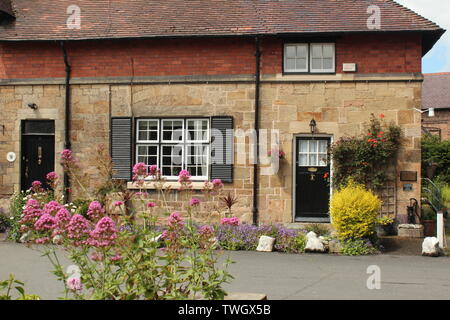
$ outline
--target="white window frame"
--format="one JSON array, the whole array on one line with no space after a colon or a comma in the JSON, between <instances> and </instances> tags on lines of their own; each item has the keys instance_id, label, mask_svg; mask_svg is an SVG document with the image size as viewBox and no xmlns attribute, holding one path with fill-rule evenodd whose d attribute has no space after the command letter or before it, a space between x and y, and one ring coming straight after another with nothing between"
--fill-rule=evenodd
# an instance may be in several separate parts
<instances>
[{"instance_id":1,"label":"white window frame","mask_svg":"<svg viewBox=\"0 0 450 320\"><path fill-rule=\"evenodd\" d=\"M148 147L155 146L157 149L157 156L156 154L157 160L157 164L156 164L159 169L160 163L160 147L161 145L157 143L139 143L137 144L136 145L136 163L139 162L139 157L138 148L141 147Z\"/></svg>"},{"instance_id":2,"label":"white window frame","mask_svg":"<svg viewBox=\"0 0 450 320\"><path fill-rule=\"evenodd\" d=\"M299 159L299 166L302 167L327 167L328 165L328 150L324 153L320 151L320 141L325 141L327 140L321 140L305 139L299 141L307 141L308 143L308 150L305 152L301 152L301 148L299 147L297 153L298 151ZM300 161L301 157L300 156L302 155L306 155L307 157L307 164L305 165L301 165ZM317 164L311 164L310 161L310 155L316 155L317 157ZM317 151L311 151L311 141L313 141L317 143ZM324 165L320 164L321 160L319 159L320 155L325 155L327 159Z\"/></svg>"},{"instance_id":3,"label":"white window frame","mask_svg":"<svg viewBox=\"0 0 450 320\"><path fill-rule=\"evenodd\" d=\"M184 143L185 141L185 120L187 119L171 118L164 118L160 120L160 129L161 135L160 142L161 144L166 143ZM177 121L181 121L182 123L182 139L180 140L164 140L164 122L168 122L169 121L173 121L171 122Z\"/></svg>"},{"instance_id":4,"label":"white window frame","mask_svg":"<svg viewBox=\"0 0 450 320\"><path fill-rule=\"evenodd\" d=\"M210 120L205 118L189 118L187 119L186 120L186 128L185 132L186 142L201 143L209 143L210 141L210 130L211 132L210 124ZM207 139L201 140L191 140L189 133L189 127L188 125L189 121L207 121L206 138Z\"/></svg>"},{"instance_id":5,"label":"white window frame","mask_svg":"<svg viewBox=\"0 0 450 320\"><path fill-rule=\"evenodd\" d=\"M137 120L136 133L136 142L140 144L148 144L159 143L160 135L160 121L157 119L139 119ZM148 121L153 121L157 122L157 139L155 140L140 140L139 137L139 126L141 122L150 122Z\"/></svg>"},{"instance_id":6,"label":"white window frame","mask_svg":"<svg viewBox=\"0 0 450 320\"><path fill-rule=\"evenodd\" d=\"M309 71L309 58L310 54L309 45L308 43L285 43L284 46L284 69L283 71L287 73L308 73ZM304 69L296 69L298 68L292 69L288 69L287 66L287 58L288 60L287 52L287 48L291 46L295 46L296 50L298 46L306 46L306 54L307 52L306 59L306 68ZM297 58L298 57L294 58L297 59Z\"/></svg>"},{"instance_id":7,"label":"white window frame","mask_svg":"<svg viewBox=\"0 0 450 320\"><path fill-rule=\"evenodd\" d=\"M335 72L336 58L335 43L329 42L323 42L319 43L310 43L309 48L309 55L310 59L309 63L310 67L310 72L313 73L333 73ZM321 45L322 47L322 54L323 52L323 46L326 45L332 45L332 67L329 69L314 69L313 66L312 59L313 61L313 56L312 51L314 46L318 46L316 45ZM323 62L323 58L324 60L323 54L321 58Z\"/></svg>"},{"instance_id":8,"label":"white window frame","mask_svg":"<svg viewBox=\"0 0 450 320\"><path fill-rule=\"evenodd\" d=\"M178 144L173 144L161 143L160 148L161 149L160 154L160 161L161 165L157 167L161 170L161 174L163 171L163 163L162 158L164 157L163 150L164 147L170 147L174 148L179 147ZM180 166L182 171L185 167L185 148L186 146L183 142L181 149L182 153L180 158L181 162ZM163 177L169 180L173 180L178 179L178 176L171 176L163 175ZM170 167L172 168L176 165L171 164ZM171 155L171 160L172 158L172 153Z\"/></svg>"},{"instance_id":9,"label":"white window frame","mask_svg":"<svg viewBox=\"0 0 450 320\"><path fill-rule=\"evenodd\" d=\"M209 167L211 162L210 155L210 146L209 144L201 143L190 144L186 143L184 152L185 152L184 156L185 156L184 162L186 170L189 164L187 159L188 157L188 153L187 151L189 147L195 147L197 146L206 147L207 156L206 171L206 175L202 176L198 176L192 177L192 180L207 180L209 176Z\"/></svg>"},{"instance_id":10,"label":"white window frame","mask_svg":"<svg viewBox=\"0 0 450 320\"><path fill-rule=\"evenodd\" d=\"M140 146L155 146L157 149L157 166L161 171L163 164L162 160L163 154L163 147L168 146L174 147L182 145L181 165L182 170L187 170L188 166L188 148L192 146L201 146L206 147L207 156L206 171L206 175L198 176L192 176L192 181L205 181L209 178L211 161L211 154L210 156L211 148L211 118L143 118L141 119L137 119L136 132L136 143L134 149L136 154L135 155L136 162L139 162L139 155L138 151ZM182 121L183 130L183 140L163 140L163 121ZM158 141L149 141L139 140L139 121L158 121ZM188 121L192 121L195 120L200 120L207 121L208 128L207 131L207 138L204 140L191 140L188 136ZM169 181L177 180L178 176L162 176ZM148 181L152 179L152 177L148 177Z\"/></svg>"}]
</instances>

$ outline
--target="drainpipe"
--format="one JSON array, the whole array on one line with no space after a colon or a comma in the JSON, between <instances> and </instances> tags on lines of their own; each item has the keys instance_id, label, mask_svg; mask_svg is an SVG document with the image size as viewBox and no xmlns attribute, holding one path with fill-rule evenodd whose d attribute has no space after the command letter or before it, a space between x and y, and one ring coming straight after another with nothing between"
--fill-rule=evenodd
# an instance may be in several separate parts
<instances>
[{"instance_id":1,"label":"drainpipe","mask_svg":"<svg viewBox=\"0 0 450 320\"><path fill-rule=\"evenodd\" d=\"M65 137L64 148L71 150L70 131L70 110L71 100L70 87L71 69L71 65L69 64L67 52L65 42L61 40L61 46L64 60L66 77L65 78ZM68 174L64 172L64 198L67 204L69 200L69 192L70 182Z\"/></svg>"},{"instance_id":2,"label":"drainpipe","mask_svg":"<svg viewBox=\"0 0 450 320\"><path fill-rule=\"evenodd\" d=\"M253 224L258 226L258 204L259 182L259 170L258 166L259 158L259 140L260 118L260 62L261 58L260 43L260 39L257 35L255 38L255 44L256 48L255 53L256 68L255 77L255 114L254 125L256 137L255 141L256 145L254 158L253 179L253 206L252 210L253 216Z\"/></svg>"}]
</instances>

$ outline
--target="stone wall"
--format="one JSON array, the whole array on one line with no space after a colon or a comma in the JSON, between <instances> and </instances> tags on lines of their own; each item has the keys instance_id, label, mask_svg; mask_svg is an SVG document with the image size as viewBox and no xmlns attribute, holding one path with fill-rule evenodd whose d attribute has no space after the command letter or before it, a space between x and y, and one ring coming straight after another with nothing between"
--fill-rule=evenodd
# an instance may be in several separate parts
<instances>
[{"instance_id":1,"label":"stone wall","mask_svg":"<svg viewBox=\"0 0 450 320\"><path fill-rule=\"evenodd\" d=\"M385 114L387 122L391 120L401 125L405 136L404 146L399 156L397 171L408 170L420 172L420 114L413 111L414 107L420 107L421 82L398 81L358 82L287 82L263 82L261 90L261 128L279 130L282 150L286 153L286 159L282 161L279 172L274 175L261 175L260 180L260 222L289 222L293 221L293 143L295 135L310 133L309 122L315 117L319 133L332 135L335 141L341 137L362 134L371 114ZM253 128L254 114L254 83L243 83L191 84L152 84L132 85L126 84L72 85L72 129L71 134L73 150L84 166L92 184L98 183L98 177L95 173L95 146L99 144L109 145L109 115L116 116L156 117L161 116L204 116L223 115L234 116L235 128L247 130ZM13 151L20 155L20 119L56 119L56 157L63 147L64 87L59 85L43 85L25 86L0 86L0 96L2 117L0 124L5 126L4 134L0 133L0 199L5 199L20 188L20 159L16 160L12 167L5 160L6 152ZM246 163L235 165L234 183L225 188L240 198L235 213L247 220L251 219L253 173L253 166L247 159ZM406 207L411 197L420 199L420 183L415 183L413 192L403 192L401 182L397 180L397 212L405 221ZM32 102L39 106L35 112L26 106ZM61 174L61 169L56 159L56 171ZM236 148L242 147L243 142L237 140ZM236 153L236 158L243 155Z\"/></svg>"}]
</instances>

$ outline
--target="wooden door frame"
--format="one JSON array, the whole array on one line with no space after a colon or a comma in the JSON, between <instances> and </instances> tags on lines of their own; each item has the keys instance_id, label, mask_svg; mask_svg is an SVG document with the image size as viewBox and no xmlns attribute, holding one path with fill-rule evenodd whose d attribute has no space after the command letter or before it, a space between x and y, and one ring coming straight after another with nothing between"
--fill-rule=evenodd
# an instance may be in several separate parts
<instances>
[{"instance_id":1,"label":"wooden door frame","mask_svg":"<svg viewBox=\"0 0 450 320\"><path fill-rule=\"evenodd\" d=\"M20 119L20 126L19 130L20 138L20 147L19 178L19 182L20 190L24 190L23 181L24 180L23 173L24 175L23 169L23 165L24 149L25 141L24 136L53 136L54 160L53 158L54 164L54 170L56 170L56 163L57 165L56 158L56 121L53 119ZM24 128L24 123L29 121L31 122L48 121L52 121L54 125L53 133L44 133L26 134L23 132Z\"/></svg>"},{"instance_id":2,"label":"wooden door frame","mask_svg":"<svg viewBox=\"0 0 450 320\"><path fill-rule=\"evenodd\" d=\"M300 134L293 134L292 147L293 152L292 157L292 193L292 222L295 223L309 222L312 223L331 223L331 215L327 218L314 218L310 217L296 218L296 194L297 190L296 186L297 174L297 138L314 138L312 137L320 138L330 138L330 144L333 144L334 140L334 134L308 134L302 133ZM330 200L333 193L332 181L333 177L333 162L330 158Z\"/></svg>"}]
</instances>

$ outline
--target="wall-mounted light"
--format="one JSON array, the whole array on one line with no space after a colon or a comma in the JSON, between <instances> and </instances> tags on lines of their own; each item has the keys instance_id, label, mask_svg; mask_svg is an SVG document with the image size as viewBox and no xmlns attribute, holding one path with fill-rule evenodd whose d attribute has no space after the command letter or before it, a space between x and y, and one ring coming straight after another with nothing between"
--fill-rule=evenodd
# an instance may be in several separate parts
<instances>
[{"instance_id":1,"label":"wall-mounted light","mask_svg":"<svg viewBox=\"0 0 450 320\"><path fill-rule=\"evenodd\" d=\"M28 106L30 109L35 110L39 107L34 103L29 103Z\"/></svg>"},{"instance_id":2,"label":"wall-mounted light","mask_svg":"<svg viewBox=\"0 0 450 320\"><path fill-rule=\"evenodd\" d=\"M311 133L314 134L316 130L317 124L315 120L313 118L310 122L310 125L309 123Z\"/></svg>"},{"instance_id":3,"label":"wall-mounted light","mask_svg":"<svg viewBox=\"0 0 450 320\"><path fill-rule=\"evenodd\" d=\"M419 112L422 113L428 112L428 117L435 117L435 110L434 108L430 108L428 109L422 110L415 108L414 109L414 110Z\"/></svg>"}]
</instances>

